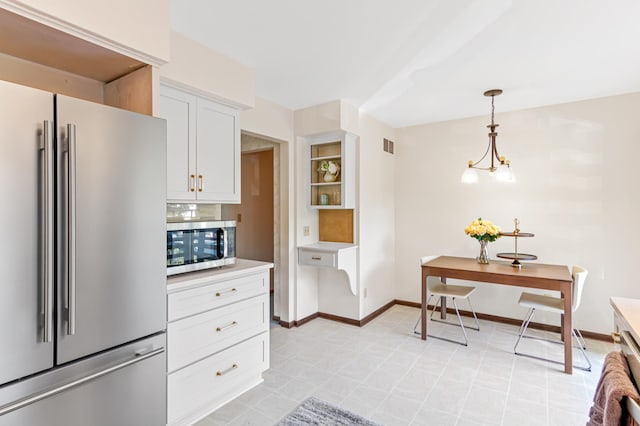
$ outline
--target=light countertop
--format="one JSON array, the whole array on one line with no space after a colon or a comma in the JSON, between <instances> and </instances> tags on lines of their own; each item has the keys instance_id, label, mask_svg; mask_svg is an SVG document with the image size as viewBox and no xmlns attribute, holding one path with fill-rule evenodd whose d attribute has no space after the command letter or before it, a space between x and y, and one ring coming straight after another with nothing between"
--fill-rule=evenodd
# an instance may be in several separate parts
<instances>
[{"instance_id":1,"label":"light countertop","mask_svg":"<svg viewBox=\"0 0 640 426\"><path fill-rule=\"evenodd\" d=\"M626 324L634 339L638 342L640 342L640 299L636 299L619 297L611 297L610 302L613 308L619 316Z\"/></svg>"},{"instance_id":2,"label":"light countertop","mask_svg":"<svg viewBox=\"0 0 640 426\"><path fill-rule=\"evenodd\" d=\"M231 265L226 265L222 267L168 276L167 279L167 293L184 290L187 288L194 287L219 281L223 281L245 275L259 272L274 267L273 263L244 259L237 259L235 264Z\"/></svg>"}]
</instances>

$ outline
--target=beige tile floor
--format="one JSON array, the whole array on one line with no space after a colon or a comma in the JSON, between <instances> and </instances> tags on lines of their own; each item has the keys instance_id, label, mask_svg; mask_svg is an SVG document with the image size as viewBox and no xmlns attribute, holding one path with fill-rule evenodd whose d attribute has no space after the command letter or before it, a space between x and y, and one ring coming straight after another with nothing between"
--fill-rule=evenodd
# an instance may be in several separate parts
<instances>
[{"instance_id":1,"label":"beige tile floor","mask_svg":"<svg viewBox=\"0 0 640 426\"><path fill-rule=\"evenodd\" d=\"M277 327L271 329L271 367L264 375L264 382L199 422L197 426L228 425L272 425L292 410L307 397L313 396L338 405L387 426L400 425L463 426L478 425L559 426L584 425L606 353L614 349L614 345L587 339L588 352L593 365L592 373L574 369L574 375L563 374L563 366L514 355L512 351L519 327L481 321L481 332L469 331L470 345L466 347L436 339L421 340L411 332L419 313L419 309L402 306L395 306L362 328L317 318L299 328L287 329ZM562 360L562 346L526 338L518 349ZM459 327L430 322L430 333L457 338L461 336ZM585 362L576 350L574 354L574 363Z\"/></svg>"}]
</instances>

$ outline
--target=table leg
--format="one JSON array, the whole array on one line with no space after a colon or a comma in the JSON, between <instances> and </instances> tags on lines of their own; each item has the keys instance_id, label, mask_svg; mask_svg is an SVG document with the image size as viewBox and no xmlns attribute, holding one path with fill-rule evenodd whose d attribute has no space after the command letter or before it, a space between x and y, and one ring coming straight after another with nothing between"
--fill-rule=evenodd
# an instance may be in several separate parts
<instances>
[{"instance_id":1,"label":"table leg","mask_svg":"<svg viewBox=\"0 0 640 426\"><path fill-rule=\"evenodd\" d=\"M427 314L428 310L427 303L427 280L428 274L424 266L422 267L421 294L421 339L426 341L427 335Z\"/></svg>"},{"instance_id":2,"label":"table leg","mask_svg":"<svg viewBox=\"0 0 640 426\"><path fill-rule=\"evenodd\" d=\"M442 320L446 320L447 308L447 298L445 297L441 297L441 302L440 306L441 306L440 316ZM446 277L441 277L440 279L443 284L446 284Z\"/></svg>"},{"instance_id":3,"label":"table leg","mask_svg":"<svg viewBox=\"0 0 640 426\"><path fill-rule=\"evenodd\" d=\"M564 310L564 314L562 320L562 338L564 342L564 353L565 373L572 374L573 365L572 362L572 338L571 334L572 330L572 308L571 304L572 300L572 286L568 285L566 290L561 292L563 298Z\"/></svg>"}]
</instances>

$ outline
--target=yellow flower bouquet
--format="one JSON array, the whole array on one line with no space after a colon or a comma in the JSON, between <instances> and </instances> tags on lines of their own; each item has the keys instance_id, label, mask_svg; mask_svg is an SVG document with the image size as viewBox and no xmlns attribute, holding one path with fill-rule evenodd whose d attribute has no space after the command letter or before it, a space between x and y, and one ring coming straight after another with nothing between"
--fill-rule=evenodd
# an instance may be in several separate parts
<instances>
[{"instance_id":1,"label":"yellow flower bouquet","mask_svg":"<svg viewBox=\"0 0 640 426\"><path fill-rule=\"evenodd\" d=\"M489 220L485 220L480 217L472 221L470 225L465 228L465 233L475 239L479 241L487 241L492 242L500 237L501 229L490 221Z\"/></svg>"}]
</instances>

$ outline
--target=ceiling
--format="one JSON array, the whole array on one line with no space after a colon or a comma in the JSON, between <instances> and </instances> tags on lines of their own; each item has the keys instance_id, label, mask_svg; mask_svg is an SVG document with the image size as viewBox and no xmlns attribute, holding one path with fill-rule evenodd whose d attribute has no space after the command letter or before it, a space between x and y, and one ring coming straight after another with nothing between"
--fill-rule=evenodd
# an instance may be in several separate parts
<instances>
[{"instance_id":1,"label":"ceiling","mask_svg":"<svg viewBox=\"0 0 640 426\"><path fill-rule=\"evenodd\" d=\"M500 88L505 92L495 100L496 118L500 112L640 91L640 1L634 0L455 0L188 0L170 0L172 29L248 66L255 71L257 96L295 110L342 98L393 127L397 127L490 114L490 100L482 95L486 89Z\"/></svg>"}]
</instances>

